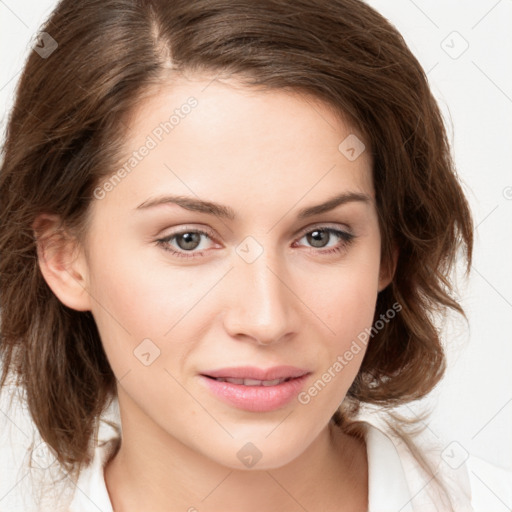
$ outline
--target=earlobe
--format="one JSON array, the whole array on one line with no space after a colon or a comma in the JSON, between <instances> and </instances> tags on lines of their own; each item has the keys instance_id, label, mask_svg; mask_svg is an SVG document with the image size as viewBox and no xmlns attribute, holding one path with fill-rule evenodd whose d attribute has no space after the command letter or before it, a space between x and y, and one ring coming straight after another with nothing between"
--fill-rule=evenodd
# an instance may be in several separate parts
<instances>
[{"instance_id":1,"label":"earlobe","mask_svg":"<svg viewBox=\"0 0 512 512\"><path fill-rule=\"evenodd\" d=\"M68 307L80 311L89 311L91 306L90 296L88 292L87 269L85 258L76 238L67 233L60 225L60 219L57 215L42 214L37 217L32 226L36 240L38 263L42 274L47 284L59 300Z\"/></svg>"},{"instance_id":2,"label":"earlobe","mask_svg":"<svg viewBox=\"0 0 512 512\"><path fill-rule=\"evenodd\" d=\"M381 263L381 267L379 277L378 292L383 291L392 281L394 277L397 265L398 260L399 252L398 246L393 245L392 250L391 259Z\"/></svg>"}]
</instances>

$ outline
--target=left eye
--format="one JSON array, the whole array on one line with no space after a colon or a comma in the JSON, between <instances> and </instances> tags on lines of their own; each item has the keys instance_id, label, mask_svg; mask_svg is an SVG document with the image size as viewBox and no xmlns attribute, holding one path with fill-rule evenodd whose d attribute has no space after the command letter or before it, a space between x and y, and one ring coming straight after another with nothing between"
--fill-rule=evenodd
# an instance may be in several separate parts
<instances>
[{"instance_id":1,"label":"left eye","mask_svg":"<svg viewBox=\"0 0 512 512\"><path fill-rule=\"evenodd\" d=\"M342 240L343 242L348 243L353 239L353 235L349 233L332 228L317 228L312 230L311 230L304 234L301 239L304 238L307 240L308 244L315 248L319 248L334 247L331 245L326 245L334 236ZM336 246L336 243L333 245Z\"/></svg>"}]
</instances>

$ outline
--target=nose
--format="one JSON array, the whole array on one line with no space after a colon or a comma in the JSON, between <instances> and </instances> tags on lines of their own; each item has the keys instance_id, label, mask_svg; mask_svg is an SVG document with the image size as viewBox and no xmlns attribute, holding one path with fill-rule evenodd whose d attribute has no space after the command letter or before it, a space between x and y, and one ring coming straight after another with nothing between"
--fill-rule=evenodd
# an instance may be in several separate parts
<instances>
[{"instance_id":1,"label":"nose","mask_svg":"<svg viewBox=\"0 0 512 512\"><path fill-rule=\"evenodd\" d=\"M228 298L224 315L224 326L227 332L233 337L241 339L249 339L261 345L268 345L276 343L290 337L299 325L298 302L288 284L289 278L283 270L284 266L279 264L275 258L267 257L265 251L256 261L249 263L242 260L236 262L234 271L230 273L229 288L224 296Z\"/></svg>"}]
</instances>

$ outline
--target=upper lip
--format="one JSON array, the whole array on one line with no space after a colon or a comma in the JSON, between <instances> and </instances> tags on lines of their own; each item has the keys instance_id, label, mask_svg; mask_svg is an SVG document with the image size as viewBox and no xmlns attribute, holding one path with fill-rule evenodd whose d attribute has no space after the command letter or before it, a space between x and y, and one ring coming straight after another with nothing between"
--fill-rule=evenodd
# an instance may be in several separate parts
<instances>
[{"instance_id":1,"label":"upper lip","mask_svg":"<svg viewBox=\"0 0 512 512\"><path fill-rule=\"evenodd\" d=\"M300 377L309 373L309 371L307 370L292 366L277 366L265 369L249 366L244 366L242 367L235 367L223 368L215 370L210 370L202 373L202 375L215 378L227 378L250 379L263 381L279 379L294 378Z\"/></svg>"}]
</instances>

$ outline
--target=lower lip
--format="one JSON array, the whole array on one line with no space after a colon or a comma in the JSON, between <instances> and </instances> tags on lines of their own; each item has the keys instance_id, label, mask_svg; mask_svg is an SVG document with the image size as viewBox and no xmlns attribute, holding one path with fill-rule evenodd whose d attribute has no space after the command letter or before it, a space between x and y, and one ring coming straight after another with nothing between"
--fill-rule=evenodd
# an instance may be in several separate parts
<instances>
[{"instance_id":1,"label":"lower lip","mask_svg":"<svg viewBox=\"0 0 512 512\"><path fill-rule=\"evenodd\" d=\"M221 382L211 378L201 375L201 379L215 395L225 402L240 409L253 412L267 412L279 409L286 405L298 395L303 387L308 374L273 386L248 386L226 382Z\"/></svg>"}]
</instances>

